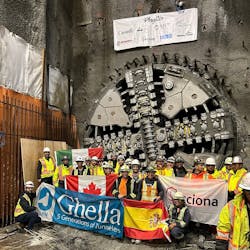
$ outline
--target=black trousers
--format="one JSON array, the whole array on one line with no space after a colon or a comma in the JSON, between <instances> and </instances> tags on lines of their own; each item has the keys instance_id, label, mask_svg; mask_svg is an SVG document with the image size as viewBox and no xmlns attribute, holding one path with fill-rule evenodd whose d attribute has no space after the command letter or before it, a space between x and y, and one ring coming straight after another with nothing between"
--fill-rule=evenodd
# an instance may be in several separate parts
<instances>
[{"instance_id":1,"label":"black trousers","mask_svg":"<svg viewBox=\"0 0 250 250\"><path fill-rule=\"evenodd\" d=\"M30 212L26 212L25 214L19 215L20 216L16 217L16 221L24 224L27 224L27 229L32 230L35 223L39 223L41 222L41 218L38 215L36 211L32 211Z\"/></svg>"},{"instance_id":2,"label":"black trousers","mask_svg":"<svg viewBox=\"0 0 250 250\"><path fill-rule=\"evenodd\" d=\"M41 184L42 182L47 183L51 185L53 185L53 177L52 176L50 177L42 178L41 180Z\"/></svg>"},{"instance_id":3,"label":"black trousers","mask_svg":"<svg viewBox=\"0 0 250 250\"><path fill-rule=\"evenodd\" d=\"M65 187L64 181L59 180L59 185L57 186L64 189Z\"/></svg>"}]
</instances>

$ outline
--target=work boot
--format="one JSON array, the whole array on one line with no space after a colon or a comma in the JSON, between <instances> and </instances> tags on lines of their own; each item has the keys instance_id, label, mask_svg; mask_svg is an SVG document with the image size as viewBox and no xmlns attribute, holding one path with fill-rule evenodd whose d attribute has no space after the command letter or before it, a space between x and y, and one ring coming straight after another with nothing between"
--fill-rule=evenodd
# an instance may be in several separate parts
<instances>
[{"instance_id":1,"label":"work boot","mask_svg":"<svg viewBox=\"0 0 250 250\"><path fill-rule=\"evenodd\" d=\"M135 244L140 244L141 242L141 240L135 240Z\"/></svg>"}]
</instances>

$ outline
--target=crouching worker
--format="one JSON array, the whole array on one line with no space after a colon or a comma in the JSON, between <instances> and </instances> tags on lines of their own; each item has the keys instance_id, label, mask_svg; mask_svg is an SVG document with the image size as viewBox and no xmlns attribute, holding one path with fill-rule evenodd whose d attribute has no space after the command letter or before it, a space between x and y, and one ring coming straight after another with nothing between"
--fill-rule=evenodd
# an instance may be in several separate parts
<instances>
[{"instance_id":1,"label":"crouching worker","mask_svg":"<svg viewBox=\"0 0 250 250\"><path fill-rule=\"evenodd\" d=\"M170 205L169 210L169 221L168 221L170 233L171 237L175 239L177 242L184 238L184 234L188 231L188 226L190 222L191 218L190 212L185 203L185 199L184 195L180 192L176 192L173 198L174 200L172 205Z\"/></svg>"},{"instance_id":2,"label":"crouching worker","mask_svg":"<svg viewBox=\"0 0 250 250\"><path fill-rule=\"evenodd\" d=\"M20 196L15 209L14 216L17 222L23 223L23 224L27 225L27 230L32 230L35 223L40 223L41 221L40 217L39 217L37 212L35 211L36 209L33 205L33 201L36 195L33 191L34 185L32 181L26 181L24 189L26 190Z\"/></svg>"}]
</instances>

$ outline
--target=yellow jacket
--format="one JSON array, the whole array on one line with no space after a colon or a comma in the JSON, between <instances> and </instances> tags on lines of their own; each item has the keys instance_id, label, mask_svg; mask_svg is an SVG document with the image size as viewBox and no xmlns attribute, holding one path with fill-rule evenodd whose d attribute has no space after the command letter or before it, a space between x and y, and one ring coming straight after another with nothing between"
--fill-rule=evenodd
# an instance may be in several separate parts
<instances>
[{"instance_id":1,"label":"yellow jacket","mask_svg":"<svg viewBox=\"0 0 250 250\"><path fill-rule=\"evenodd\" d=\"M226 166L223 166L219 172L220 172L220 178L226 180L228 180L229 174L229 170L227 170Z\"/></svg>"},{"instance_id":2,"label":"yellow jacket","mask_svg":"<svg viewBox=\"0 0 250 250\"><path fill-rule=\"evenodd\" d=\"M175 176L174 171L174 169L172 168L166 168L162 169L156 169L156 175L161 175L169 177L173 177Z\"/></svg>"},{"instance_id":3,"label":"yellow jacket","mask_svg":"<svg viewBox=\"0 0 250 250\"><path fill-rule=\"evenodd\" d=\"M220 171L215 168L214 173L210 175L215 179L222 179L222 176Z\"/></svg>"},{"instance_id":4,"label":"yellow jacket","mask_svg":"<svg viewBox=\"0 0 250 250\"><path fill-rule=\"evenodd\" d=\"M19 197L14 213L14 217L18 217L18 216L26 213L20 204L20 200L21 200ZM28 195L25 193L24 194L22 197L26 200L27 200L30 206L34 205L32 204L30 199Z\"/></svg>"},{"instance_id":5,"label":"yellow jacket","mask_svg":"<svg viewBox=\"0 0 250 250\"><path fill-rule=\"evenodd\" d=\"M217 227L217 240L223 240L228 241L228 249L231 250L248 250L250 246L248 239L249 229L249 220L248 216L247 207L243 198L242 194L237 194L235 198L226 204L221 211Z\"/></svg>"},{"instance_id":6,"label":"yellow jacket","mask_svg":"<svg viewBox=\"0 0 250 250\"><path fill-rule=\"evenodd\" d=\"M42 166L41 173L41 178L43 178L52 177L54 173L55 167L55 162L53 158L51 157L50 156L49 160L44 157L40 158L39 161L40 161Z\"/></svg>"},{"instance_id":7,"label":"yellow jacket","mask_svg":"<svg viewBox=\"0 0 250 250\"><path fill-rule=\"evenodd\" d=\"M234 191L236 193L240 192L241 190L238 186L242 178L247 172L247 170L243 168L240 169L236 171L238 172L235 173L231 170L228 177L228 191Z\"/></svg>"},{"instance_id":8,"label":"yellow jacket","mask_svg":"<svg viewBox=\"0 0 250 250\"><path fill-rule=\"evenodd\" d=\"M119 163L117 161L114 171L114 173L119 174L120 167L121 167Z\"/></svg>"},{"instance_id":9,"label":"yellow jacket","mask_svg":"<svg viewBox=\"0 0 250 250\"><path fill-rule=\"evenodd\" d=\"M100 166L91 166L89 167L90 173L90 175L96 175L94 176L98 175L102 175L101 176L105 175L102 167Z\"/></svg>"},{"instance_id":10,"label":"yellow jacket","mask_svg":"<svg viewBox=\"0 0 250 250\"><path fill-rule=\"evenodd\" d=\"M72 166L67 167L62 164L62 165L56 167L56 169L53 176L53 182L54 186L58 187L59 185L59 181L64 181L64 180L67 175L71 175L73 168Z\"/></svg>"}]
</instances>

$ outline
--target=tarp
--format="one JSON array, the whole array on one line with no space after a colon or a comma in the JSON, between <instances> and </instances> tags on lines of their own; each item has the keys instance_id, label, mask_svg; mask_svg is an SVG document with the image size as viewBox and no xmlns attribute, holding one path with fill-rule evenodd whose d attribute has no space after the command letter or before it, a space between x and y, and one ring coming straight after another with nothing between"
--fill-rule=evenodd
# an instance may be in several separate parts
<instances>
[{"instance_id":1,"label":"tarp","mask_svg":"<svg viewBox=\"0 0 250 250\"><path fill-rule=\"evenodd\" d=\"M38 213L42 220L70 226L80 229L99 233L112 236L119 238L123 238L123 228L124 210L120 200L112 197L91 195L89 194L79 193L52 186L48 184L42 183L37 190L37 198L36 205L38 209Z\"/></svg>"},{"instance_id":2,"label":"tarp","mask_svg":"<svg viewBox=\"0 0 250 250\"><path fill-rule=\"evenodd\" d=\"M128 49L137 47L154 46L175 43L185 42L197 40L198 22L198 12L197 8L190 8L192 9L187 9L176 12L161 13L157 13L136 17L120 19L113 21L114 42L114 48L116 51Z\"/></svg>"},{"instance_id":3,"label":"tarp","mask_svg":"<svg viewBox=\"0 0 250 250\"><path fill-rule=\"evenodd\" d=\"M172 202L172 196L176 191L181 192L185 195L187 205L190 211L191 215L192 221L203 223L211 225L217 225L218 220L220 212L223 207L227 202L227 189L228 191L227 183L223 180L204 180L194 179L192 180L184 178L174 178L162 176L159 176L159 179L165 191L165 196L166 206L168 207Z\"/></svg>"},{"instance_id":4,"label":"tarp","mask_svg":"<svg viewBox=\"0 0 250 250\"><path fill-rule=\"evenodd\" d=\"M102 160L103 156L103 148L101 147L97 148L84 148L80 149L64 150L59 150L55 152L55 157L57 165L60 165L61 163L62 158L66 155L67 156L70 158L70 165L77 166L75 161L78 156L80 156L84 158L88 157L92 157L95 156Z\"/></svg>"},{"instance_id":5,"label":"tarp","mask_svg":"<svg viewBox=\"0 0 250 250\"><path fill-rule=\"evenodd\" d=\"M103 195L112 196L112 188L114 183L118 176L115 174L111 174L107 176L91 176L89 175L85 176L81 175L77 176L68 176L66 177L65 186L66 189L73 191L85 193L99 195Z\"/></svg>"},{"instance_id":6,"label":"tarp","mask_svg":"<svg viewBox=\"0 0 250 250\"><path fill-rule=\"evenodd\" d=\"M69 111L69 91L70 89L69 84L68 77L62 74L59 69L49 66L49 84L48 97L48 101L49 105L56 107L62 110L66 113L70 112Z\"/></svg>"},{"instance_id":7,"label":"tarp","mask_svg":"<svg viewBox=\"0 0 250 250\"><path fill-rule=\"evenodd\" d=\"M0 25L0 85L13 90L17 92L27 94L33 97L41 99L42 97L43 66L43 50L40 50L34 47L18 36L14 34L4 27L5 26Z\"/></svg>"}]
</instances>

